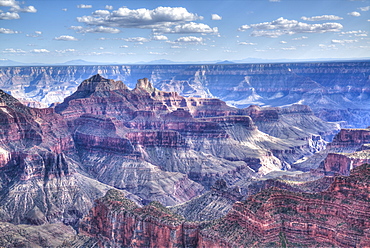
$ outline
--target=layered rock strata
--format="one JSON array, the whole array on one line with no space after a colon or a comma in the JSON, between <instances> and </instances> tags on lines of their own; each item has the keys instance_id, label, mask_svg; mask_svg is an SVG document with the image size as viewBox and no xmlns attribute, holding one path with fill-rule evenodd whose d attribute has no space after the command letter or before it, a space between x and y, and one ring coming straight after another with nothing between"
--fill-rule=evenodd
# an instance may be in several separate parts
<instances>
[{"instance_id":1,"label":"layered rock strata","mask_svg":"<svg viewBox=\"0 0 370 248\"><path fill-rule=\"evenodd\" d=\"M116 191L108 191L105 197L98 200L95 206L83 220L80 229L81 233L95 239L100 246L109 246L113 247L124 246L141 246L152 247L157 246L174 247L178 246L191 247L220 247L279 246L294 247L308 246L365 247L370 245L370 218L369 214L370 206L370 165L366 164L352 170L351 176L338 176L326 191L319 193L300 193L274 188L270 188L250 197L244 201L236 202L230 211L222 218L209 222L189 222L182 217L173 213L156 202L141 209ZM220 182L215 186L224 188L224 182Z\"/></svg>"}]
</instances>

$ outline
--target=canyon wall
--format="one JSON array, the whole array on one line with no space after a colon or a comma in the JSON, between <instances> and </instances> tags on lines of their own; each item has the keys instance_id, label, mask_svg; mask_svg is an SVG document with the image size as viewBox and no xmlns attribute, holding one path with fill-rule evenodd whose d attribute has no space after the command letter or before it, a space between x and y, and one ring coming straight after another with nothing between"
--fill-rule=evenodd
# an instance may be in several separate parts
<instances>
[{"instance_id":1,"label":"canyon wall","mask_svg":"<svg viewBox=\"0 0 370 248\"><path fill-rule=\"evenodd\" d=\"M343 121L354 127L366 127L370 121L369 88L370 69L369 62L329 62L327 63L292 63L270 64L240 64L218 65L112 65L90 66L38 66L16 67L0 67L0 88L18 98L23 99L30 104L35 101L48 105L56 102L60 102L75 91L80 82L98 73L107 78L123 81L130 89L134 88L138 78L148 78L156 88L169 92L178 92L181 96L210 97L216 97L234 106L240 107L247 107L252 104L263 106L283 106L296 103L308 105L312 108L316 115L328 121Z\"/></svg>"}]
</instances>

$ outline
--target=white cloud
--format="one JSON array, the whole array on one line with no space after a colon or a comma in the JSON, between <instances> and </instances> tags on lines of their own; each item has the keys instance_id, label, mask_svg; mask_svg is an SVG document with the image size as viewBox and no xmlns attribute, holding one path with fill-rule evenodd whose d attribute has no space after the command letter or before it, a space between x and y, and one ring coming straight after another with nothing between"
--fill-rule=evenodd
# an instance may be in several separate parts
<instances>
[{"instance_id":1,"label":"white cloud","mask_svg":"<svg viewBox=\"0 0 370 248\"><path fill-rule=\"evenodd\" d=\"M240 31L247 31L245 30L252 28L248 25L244 25L242 26L237 30Z\"/></svg>"},{"instance_id":2,"label":"white cloud","mask_svg":"<svg viewBox=\"0 0 370 248\"><path fill-rule=\"evenodd\" d=\"M66 12L68 9L66 8L64 8L61 10Z\"/></svg>"},{"instance_id":3,"label":"white cloud","mask_svg":"<svg viewBox=\"0 0 370 248\"><path fill-rule=\"evenodd\" d=\"M75 26L71 26L70 29L72 29L79 33L110 33L114 34L122 32L119 29L115 28L99 26L90 28L89 27Z\"/></svg>"},{"instance_id":4,"label":"white cloud","mask_svg":"<svg viewBox=\"0 0 370 248\"><path fill-rule=\"evenodd\" d=\"M308 39L308 37L306 36L302 36L300 37L294 38L291 40L299 40Z\"/></svg>"},{"instance_id":5,"label":"white cloud","mask_svg":"<svg viewBox=\"0 0 370 248\"><path fill-rule=\"evenodd\" d=\"M77 4L77 8L81 8L85 9L92 8L92 5L79 4L78 6Z\"/></svg>"},{"instance_id":6,"label":"white cloud","mask_svg":"<svg viewBox=\"0 0 370 248\"><path fill-rule=\"evenodd\" d=\"M98 15L105 16L103 15L108 15L111 13L107 10L97 10L93 12L92 15Z\"/></svg>"},{"instance_id":7,"label":"white cloud","mask_svg":"<svg viewBox=\"0 0 370 248\"><path fill-rule=\"evenodd\" d=\"M0 0L0 6L7 7L14 7L19 6L17 2L14 0Z\"/></svg>"},{"instance_id":8,"label":"white cloud","mask_svg":"<svg viewBox=\"0 0 370 248\"><path fill-rule=\"evenodd\" d=\"M281 2L281 0L269 0L269 2Z\"/></svg>"},{"instance_id":9,"label":"white cloud","mask_svg":"<svg viewBox=\"0 0 370 248\"><path fill-rule=\"evenodd\" d=\"M217 14L212 14L211 17L212 20L222 20L222 17Z\"/></svg>"},{"instance_id":10,"label":"white cloud","mask_svg":"<svg viewBox=\"0 0 370 248\"><path fill-rule=\"evenodd\" d=\"M27 13L36 13L37 11L37 9L33 6L26 6L26 7L18 9L18 11L16 8L17 11Z\"/></svg>"},{"instance_id":11,"label":"white cloud","mask_svg":"<svg viewBox=\"0 0 370 248\"><path fill-rule=\"evenodd\" d=\"M359 9L362 11L369 11L370 10L370 6L365 6L367 7L360 7Z\"/></svg>"},{"instance_id":12,"label":"white cloud","mask_svg":"<svg viewBox=\"0 0 370 248\"><path fill-rule=\"evenodd\" d=\"M296 50L296 47L287 47L285 48L281 48L281 50L287 51L291 51Z\"/></svg>"},{"instance_id":13,"label":"white cloud","mask_svg":"<svg viewBox=\"0 0 370 248\"><path fill-rule=\"evenodd\" d=\"M55 37L54 40L65 41L77 41L78 39L72 36L66 35L61 35L63 36Z\"/></svg>"},{"instance_id":14,"label":"white cloud","mask_svg":"<svg viewBox=\"0 0 370 248\"><path fill-rule=\"evenodd\" d=\"M119 47L121 48L126 48L130 47L126 45L122 45L122 46Z\"/></svg>"},{"instance_id":15,"label":"white cloud","mask_svg":"<svg viewBox=\"0 0 370 248\"><path fill-rule=\"evenodd\" d=\"M358 17L362 15L358 12L354 11L347 14L351 16Z\"/></svg>"},{"instance_id":16,"label":"white cloud","mask_svg":"<svg viewBox=\"0 0 370 248\"><path fill-rule=\"evenodd\" d=\"M218 27L212 28L206 24L200 23L189 22L189 23L178 25L171 27L166 27L158 29L154 29L154 32L159 33L175 33L179 34L196 33L214 33L214 34L218 33Z\"/></svg>"},{"instance_id":17,"label":"white cloud","mask_svg":"<svg viewBox=\"0 0 370 248\"><path fill-rule=\"evenodd\" d=\"M281 44L287 44L287 41L280 41Z\"/></svg>"},{"instance_id":18,"label":"white cloud","mask_svg":"<svg viewBox=\"0 0 370 248\"><path fill-rule=\"evenodd\" d=\"M313 24L309 24L301 22L294 20L289 20L282 17L271 22L267 22L256 24L244 25L239 28L239 31L244 31L248 29L253 29L251 36L262 36L275 38L284 35L288 34L290 35L298 33L319 33L334 32L339 31L344 27L339 23L333 23Z\"/></svg>"},{"instance_id":19,"label":"white cloud","mask_svg":"<svg viewBox=\"0 0 370 248\"><path fill-rule=\"evenodd\" d=\"M257 43L244 42L240 42L237 44L242 45L257 45Z\"/></svg>"},{"instance_id":20,"label":"white cloud","mask_svg":"<svg viewBox=\"0 0 370 248\"><path fill-rule=\"evenodd\" d=\"M54 50L58 53L60 53L64 54L65 53L75 52L78 50L72 49L66 49L64 50Z\"/></svg>"},{"instance_id":21,"label":"white cloud","mask_svg":"<svg viewBox=\"0 0 370 248\"><path fill-rule=\"evenodd\" d=\"M20 32L9 29L4 28L0 28L0 33L5 34L16 34Z\"/></svg>"},{"instance_id":22,"label":"white cloud","mask_svg":"<svg viewBox=\"0 0 370 248\"><path fill-rule=\"evenodd\" d=\"M42 33L41 31L35 31L34 33L30 34L26 34L27 37L35 37L33 38L37 37L40 37Z\"/></svg>"},{"instance_id":23,"label":"white cloud","mask_svg":"<svg viewBox=\"0 0 370 248\"><path fill-rule=\"evenodd\" d=\"M357 31L350 31L342 32L339 34L344 35L349 35L350 38L353 35L359 37L367 37L368 32L367 31L359 30Z\"/></svg>"},{"instance_id":24,"label":"white cloud","mask_svg":"<svg viewBox=\"0 0 370 248\"><path fill-rule=\"evenodd\" d=\"M126 7L122 7L118 9L113 11L109 15L101 16L87 16L77 17L77 20L82 23L92 26L118 27L123 28L141 28L148 29L168 27L180 23L202 19L202 17L192 13L188 12L186 8L180 7L158 7L152 10L143 8L139 9L129 9Z\"/></svg>"},{"instance_id":25,"label":"white cloud","mask_svg":"<svg viewBox=\"0 0 370 248\"><path fill-rule=\"evenodd\" d=\"M113 6L109 5L107 5L106 4L105 9L112 10L113 10Z\"/></svg>"},{"instance_id":26,"label":"white cloud","mask_svg":"<svg viewBox=\"0 0 370 248\"><path fill-rule=\"evenodd\" d=\"M188 36L186 37L181 37L175 40L175 42L178 42L183 43L181 42L188 43L199 43L203 42L203 38L202 37Z\"/></svg>"},{"instance_id":27,"label":"white cloud","mask_svg":"<svg viewBox=\"0 0 370 248\"><path fill-rule=\"evenodd\" d=\"M149 40L143 37L132 37L130 38L126 38L122 39L128 42L137 42L141 43L145 42L149 42Z\"/></svg>"},{"instance_id":28,"label":"white cloud","mask_svg":"<svg viewBox=\"0 0 370 248\"><path fill-rule=\"evenodd\" d=\"M34 53L48 53L51 52L46 49L34 49L29 52Z\"/></svg>"},{"instance_id":29,"label":"white cloud","mask_svg":"<svg viewBox=\"0 0 370 248\"><path fill-rule=\"evenodd\" d=\"M334 20L340 20L344 18L338 16L332 15L320 15L322 16L318 16L308 17L302 16L301 19L307 21L317 21Z\"/></svg>"},{"instance_id":30,"label":"white cloud","mask_svg":"<svg viewBox=\"0 0 370 248\"><path fill-rule=\"evenodd\" d=\"M8 49L4 49L3 52L4 53L20 54L22 54L26 53L25 51L21 49L7 48Z\"/></svg>"},{"instance_id":31,"label":"white cloud","mask_svg":"<svg viewBox=\"0 0 370 248\"><path fill-rule=\"evenodd\" d=\"M152 40L159 41L164 41L168 40L168 37L167 37L163 35L154 35L152 38Z\"/></svg>"},{"instance_id":32,"label":"white cloud","mask_svg":"<svg viewBox=\"0 0 370 248\"><path fill-rule=\"evenodd\" d=\"M0 20L8 20L19 19L20 17L18 13L12 12L3 12L5 13L0 13Z\"/></svg>"},{"instance_id":33,"label":"white cloud","mask_svg":"<svg viewBox=\"0 0 370 248\"><path fill-rule=\"evenodd\" d=\"M149 52L149 54L154 55L166 55L169 53L162 52L164 53L158 52Z\"/></svg>"},{"instance_id":34,"label":"white cloud","mask_svg":"<svg viewBox=\"0 0 370 248\"><path fill-rule=\"evenodd\" d=\"M336 44L346 44L358 42L358 40L332 40L331 43Z\"/></svg>"}]
</instances>

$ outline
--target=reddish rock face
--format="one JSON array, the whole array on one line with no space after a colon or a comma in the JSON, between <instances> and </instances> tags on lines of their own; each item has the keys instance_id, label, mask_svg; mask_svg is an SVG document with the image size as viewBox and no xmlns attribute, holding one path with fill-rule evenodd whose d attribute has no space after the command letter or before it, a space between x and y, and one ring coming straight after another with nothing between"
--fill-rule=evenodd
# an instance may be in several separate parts
<instances>
[{"instance_id":1,"label":"reddish rock face","mask_svg":"<svg viewBox=\"0 0 370 248\"><path fill-rule=\"evenodd\" d=\"M112 190L107 192L104 198L97 200L95 207L91 210L89 215L82 220L80 227L80 233L96 238L100 247L106 246L123 247L163 247L196 246L199 230L199 224L184 223L184 218L173 213L164 207L159 203L154 202L147 206L141 208L118 192Z\"/></svg>"},{"instance_id":2,"label":"reddish rock face","mask_svg":"<svg viewBox=\"0 0 370 248\"><path fill-rule=\"evenodd\" d=\"M370 188L369 184L370 176L370 165L363 165L354 169L350 177L337 177L329 189L325 192L313 194L298 193L272 188L249 198L244 202L238 202L226 216L210 227L202 230L200 234L202 238L197 245L211 245L210 241L214 237L232 247L239 246L321 246L334 246L345 247L370 246L370 217L369 213Z\"/></svg>"},{"instance_id":3,"label":"reddish rock face","mask_svg":"<svg viewBox=\"0 0 370 248\"><path fill-rule=\"evenodd\" d=\"M226 216L210 223L189 223L183 218L174 214L159 204L154 204L141 208L137 206L116 191L109 191L105 197L98 200L88 216L83 219L80 229L81 233L95 238L101 246L176 247L180 246L189 247L233 247L270 246L277 247L320 246L353 247L370 245L370 184L370 165L363 165L352 170L351 176L337 177L327 191L313 194L292 192L275 188L270 188L250 197L245 201L236 203Z\"/></svg>"},{"instance_id":4,"label":"reddish rock face","mask_svg":"<svg viewBox=\"0 0 370 248\"><path fill-rule=\"evenodd\" d=\"M353 149L360 148L363 144L368 143L370 143L370 129L342 129L334 138L332 143L330 144L329 148L336 148Z\"/></svg>"}]
</instances>

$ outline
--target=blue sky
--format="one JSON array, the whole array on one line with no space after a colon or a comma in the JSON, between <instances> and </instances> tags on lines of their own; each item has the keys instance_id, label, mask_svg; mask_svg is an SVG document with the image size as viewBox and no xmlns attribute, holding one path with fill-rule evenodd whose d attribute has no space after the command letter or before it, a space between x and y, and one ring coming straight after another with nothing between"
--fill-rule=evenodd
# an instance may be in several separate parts
<instances>
[{"instance_id":1,"label":"blue sky","mask_svg":"<svg viewBox=\"0 0 370 248\"><path fill-rule=\"evenodd\" d=\"M162 59L178 62L229 60L235 61L250 58L269 60L297 60L370 58L370 0L358 1L340 0L226 0L142 1L138 0L118 1L95 0L31 1L0 0L0 60L12 60L27 63L59 63L79 59L104 63L128 63L145 62Z\"/></svg>"}]
</instances>

